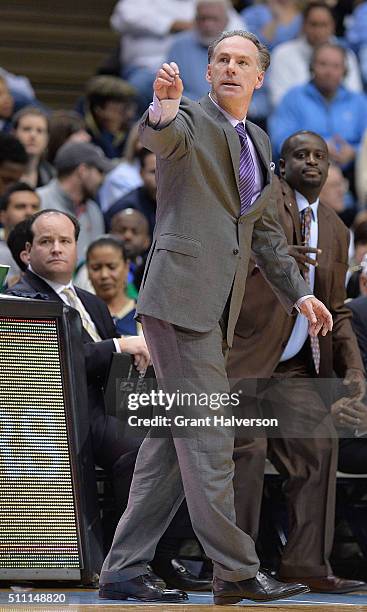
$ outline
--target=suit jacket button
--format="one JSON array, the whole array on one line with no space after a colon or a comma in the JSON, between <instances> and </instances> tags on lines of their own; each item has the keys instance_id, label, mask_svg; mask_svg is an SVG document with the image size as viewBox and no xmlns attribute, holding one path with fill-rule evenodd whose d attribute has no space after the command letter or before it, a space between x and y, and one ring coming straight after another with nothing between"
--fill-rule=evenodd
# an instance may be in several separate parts
<instances>
[{"instance_id":1,"label":"suit jacket button","mask_svg":"<svg viewBox=\"0 0 367 612\"><path fill-rule=\"evenodd\" d=\"M237 248L233 249L233 253L234 255L238 255L239 253L239 249L235 249Z\"/></svg>"}]
</instances>

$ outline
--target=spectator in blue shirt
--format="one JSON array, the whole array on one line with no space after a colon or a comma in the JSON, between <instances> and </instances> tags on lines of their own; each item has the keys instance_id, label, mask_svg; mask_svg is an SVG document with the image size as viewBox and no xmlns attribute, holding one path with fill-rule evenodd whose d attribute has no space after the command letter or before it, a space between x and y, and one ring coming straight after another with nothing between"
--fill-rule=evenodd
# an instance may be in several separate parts
<instances>
[{"instance_id":1,"label":"spectator in blue shirt","mask_svg":"<svg viewBox=\"0 0 367 612\"><path fill-rule=\"evenodd\" d=\"M355 0L354 5L354 9L352 15L348 18L347 25L345 32L345 38L349 45L357 52L358 52L361 46L367 44L367 0Z\"/></svg>"},{"instance_id":2,"label":"spectator in blue shirt","mask_svg":"<svg viewBox=\"0 0 367 612\"><path fill-rule=\"evenodd\" d=\"M211 88L205 78L206 70L208 63L208 45L225 29L246 29L239 15L229 14L229 0L197 0L195 20L193 29L177 34L168 52L167 62L175 61L180 67L180 73L184 86L184 95L194 100L206 95Z\"/></svg>"},{"instance_id":3,"label":"spectator in blue shirt","mask_svg":"<svg viewBox=\"0 0 367 612\"><path fill-rule=\"evenodd\" d=\"M316 49L311 60L312 77L311 81L304 85L292 88L283 98L275 110L269 121L270 135L275 155L279 155L281 145L288 136L298 130L310 130L319 134L327 141L331 160L338 164L345 171L351 172L354 160L367 124L367 99L365 95L348 90L342 84L346 69L346 53L343 48L332 43L326 43Z\"/></svg>"},{"instance_id":4,"label":"spectator in blue shirt","mask_svg":"<svg viewBox=\"0 0 367 612\"><path fill-rule=\"evenodd\" d=\"M302 17L299 0L259 0L251 6L242 11L241 15L247 23L249 31L253 32L271 51L277 45L297 37L300 33L302 26Z\"/></svg>"}]
</instances>

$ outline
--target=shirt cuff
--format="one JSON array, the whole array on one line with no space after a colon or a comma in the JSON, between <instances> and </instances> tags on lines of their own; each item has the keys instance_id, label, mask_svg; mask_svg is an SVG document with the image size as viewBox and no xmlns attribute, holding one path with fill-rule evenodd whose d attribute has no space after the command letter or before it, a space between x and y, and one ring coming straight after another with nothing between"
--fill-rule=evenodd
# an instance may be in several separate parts
<instances>
[{"instance_id":1,"label":"shirt cuff","mask_svg":"<svg viewBox=\"0 0 367 612\"><path fill-rule=\"evenodd\" d=\"M177 114L179 107L181 99L165 99L160 101L154 93L152 102L149 107L149 123L154 126L164 127L170 123L174 120Z\"/></svg>"},{"instance_id":2,"label":"shirt cuff","mask_svg":"<svg viewBox=\"0 0 367 612\"><path fill-rule=\"evenodd\" d=\"M122 352L120 347L119 340L117 338L113 338L113 340L115 347L116 351L114 352L120 353Z\"/></svg>"},{"instance_id":3,"label":"shirt cuff","mask_svg":"<svg viewBox=\"0 0 367 612\"><path fill-rule=\"evenodd\" d=\"M300 312L300 308L299 308L302 303L307 299L314 297L314 295L305 295L307 296L303 296L294 304L294 308L299 312Z\"/></svg>"}]
</instances>

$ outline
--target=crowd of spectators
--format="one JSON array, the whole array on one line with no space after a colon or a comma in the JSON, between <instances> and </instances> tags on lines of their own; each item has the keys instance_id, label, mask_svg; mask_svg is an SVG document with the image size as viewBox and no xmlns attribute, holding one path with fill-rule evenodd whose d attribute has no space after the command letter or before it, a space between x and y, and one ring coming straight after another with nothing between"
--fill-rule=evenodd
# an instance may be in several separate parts
<instances>
[{"instance_id":1,"label":"crowd of spectators","mask_svg":"<svg viewBox=\"0 0 367 612\"><path fill-rule=\"evenodd\" d=\"M116 330L116 336L141 336L141 327L134 319L134 308L154 231L157 195L155 154L140 146L137 121L151 100L154 75L163 61L177 62L184 85L184 95L196 101L210 90L205 77L208 44L224 29L253 31L271 50L271 65L261 89L255 91L248 118L268 130L276 163L283 143L291 134L299 130L312 130L327 141L331 162L328 178L321 193L320 200L336 212L350 231L350 266L346 281L349 298L360 300L352 311L358 314L357 324L363 359L366 364L367 305L367 0L316 0L245 0L232 3L228 0L118 0L111 16L111 27L120 33L119 64L114 74L91 75L73 109L50 109L39 99L26 76L10 74L4 66L0 69L0 263L9 265L8 289L21 280L30 261L26 246L29 229L26 220L39 211L51 210L76 217L80 231L73 270L74 285L97 295L105 304ZM112 469L123 482L123 501L119 500L119 514L124 504L136 448L125 450L122 444L109 463L99 458L95 461ZM120 476L125 464L129 466L128 478ZM129 453L129 461L121 462L123 453ZM38 264L33 248L33 266ZM168 550L174 558L175 546Z\"/></svg>"}]
</instances>

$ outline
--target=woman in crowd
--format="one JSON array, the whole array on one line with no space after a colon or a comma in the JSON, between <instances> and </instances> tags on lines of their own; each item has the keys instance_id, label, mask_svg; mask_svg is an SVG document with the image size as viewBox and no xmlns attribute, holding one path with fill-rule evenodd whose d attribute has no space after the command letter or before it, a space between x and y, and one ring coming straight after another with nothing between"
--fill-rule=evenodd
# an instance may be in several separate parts
<instances>
[{"instance_id":1,"label":"woman in crowd","mask_svg":"<svg viewBox=\"0 0 367 612\"><path fill-rule=\"evenodd\" d=\"M30 106L26 106L15 114L13 118L13 131L15 136L24 146L28 155L28 162L26 170L21 180L22 180L34 188L40 187L47 184L55 175L55 171L51 164L45 158L49 135L48 115L43 110L37 107Z\"/></svg>"},{"instance_id":2,"label":"woman in crowd","mask_svg":"<svg viewBox=\"0 0 367 612\"><path fill-rule=\"evenodd\" d=\"M141 326L134 320L135 312L135 301L129 296L129 292L127 280L129 269L129 263L126 257L123 242L117 238L111 235L104 235L91 243L87 251L87 267L89 278L97 296L101 298L106 304L114 320L118 332L123 335L136 335L141 333Z\"/></svg>"}]
</instances>

